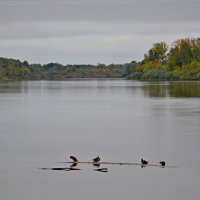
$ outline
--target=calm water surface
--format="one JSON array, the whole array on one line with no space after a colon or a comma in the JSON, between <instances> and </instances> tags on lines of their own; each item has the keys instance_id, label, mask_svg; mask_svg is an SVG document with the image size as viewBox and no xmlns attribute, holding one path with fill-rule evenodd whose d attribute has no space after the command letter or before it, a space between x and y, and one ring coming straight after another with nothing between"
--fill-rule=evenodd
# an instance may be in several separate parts
<instances>
[{"instance_id":1,"label":"calm water surface","mask_svg":"<svg viewBox=\"0 0 200 200\"><path fill-rule=\"evenodd\" d=\"M114 200L123 199L156 200L161 199L170 200L200 200L200 82L139 82L123 80L72 80L68 81L41 81L7 82L0 82L0 200L45 200L84 199L89 200L95 199L100 200L105 199ZM99 167L108 167L108 173L94 171L95 167L87 164L79 164L80 171L61 171L43 170L39 168L70 167L66 162L71 154L75 155L82 161L88 161L99 155L103 161L139 162L142 157L154 164L161 160L166 160L168 166L176 166L176 168L170 167L152 167L105 165Z\"/></svg>"}]
</instances>

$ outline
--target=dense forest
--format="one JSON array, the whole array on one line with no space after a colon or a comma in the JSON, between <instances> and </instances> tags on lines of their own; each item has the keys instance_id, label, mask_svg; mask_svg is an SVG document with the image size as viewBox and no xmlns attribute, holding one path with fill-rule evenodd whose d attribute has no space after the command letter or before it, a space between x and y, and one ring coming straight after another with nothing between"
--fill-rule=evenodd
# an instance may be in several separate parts
<instances>
[{"instance_id":1,"label":"dense forest","mask_svg":"<svg viewBox=\"0 0 200 200\"><path fill-rule=\"evenodd\" d=\"M132 61L131 63L121 64L114 64L106 65L102 64L92 65L64 65L57 63L51 63L43 65L39 64L30 64L26 61L21 62L20 60L11 59L5 58L0 58L0 80L64 80L70 78L125 78L141 80L200 80L200 38L188 38L184 39L179 39L174 41L170 49L165 42L160 42L153 44L153 47L144 55L144 59L140 62Z\"/></svg>"},{"instance_id":2,"label":"dense forest","mask_svg":"<svg viewBox=\"0 0 200 200\"><path fill-rule=\"evenodd\" d=\"M132 73L130 76L131 79L148 80L200 80L200 38L187 38L185 39L179 39L174 42L173 43L171 48L168 48L168 45L164 42L155 43L151 49L144 55L144 59L140 62L135 65L132 69Z\"/></svg>"},{"instance_id":3,"label":"dense forest","mask_svg":"<svg viewBox=\"0 0 200 200\"><path fill-rule=\"evenodd\" d=\"M19 60L4 58L0 58L0 80L64 80L70 78L127 78L132 73L131 69L134 63L120 64L116 64L106 65L102 64L94 65L64 65L56 63L50 63L45 65L37 64L30 64L26 61L22 62Z\"/></svg>"}]
</instances>

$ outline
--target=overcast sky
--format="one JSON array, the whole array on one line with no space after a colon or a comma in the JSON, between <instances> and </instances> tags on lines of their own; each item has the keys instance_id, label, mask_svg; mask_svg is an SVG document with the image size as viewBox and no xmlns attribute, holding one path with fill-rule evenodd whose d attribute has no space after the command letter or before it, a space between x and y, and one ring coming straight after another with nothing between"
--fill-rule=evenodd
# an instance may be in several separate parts
<instances>
[{"instance_id":1,"label":"overcast sky","mask_svg":"<svg viewBox=\"0 0 200 200\"><path fill-rule=\"evenodd\" d=\"M58 62L64 64L92 64L103 63L107 64L114 63L126 63L134 60L138 61L142 59L145 52L149 50L155 42L165 41L170 45L175 39L190 37L200 37L200 0L102 0L0 0L0 57L16 58L22 60L27 60L31 63L41 63Z\"/></svg>"}]
</instances>

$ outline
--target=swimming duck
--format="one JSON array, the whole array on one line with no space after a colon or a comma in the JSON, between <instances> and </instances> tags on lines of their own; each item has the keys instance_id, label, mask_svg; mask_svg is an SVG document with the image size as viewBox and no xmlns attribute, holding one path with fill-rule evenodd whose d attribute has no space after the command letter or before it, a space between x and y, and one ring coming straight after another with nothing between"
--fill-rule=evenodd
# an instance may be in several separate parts
<instances>
[{"instance_id":1,"label":"swimming duck","mask_svg":"<svg viewBox=\"0 0 200 200\"><path fill-rule=\"evenodd\" d=\"M143 165L147 165L148 163L148 161L147 161L142 158L141 161L142 166Z\"/></svg>"},{"instance_id":2,"label":"swimming duck","mask_svg":"<svg viewBox=\"0 0 200 200\"><path fill-rule=\"evenodd\" d=\"M78 162L78 159L76 157L72 156L70 156L70 159L74 162Z\"/></svg>"},{"instance_id":3,"label":"swimming duck","mask_svg":"<svg viewBox=\"0 0 200 200\"><path fill-rule=\"evenodd\" d=\"M167 164L165 163L167 162L163 161L158 162L162 165L160 166L165 166Z\"/></svg>"},{"instance_id":4,"label":"swimming duck","mask_svg":"<svg viewBox=\"0 0 200 200\"><path fill-rule=\"evenodd\" d=\"M93 162L99 162L100 161L100 157L99 156L95 158L94 157Z\"/></svg>"}]
</instances>

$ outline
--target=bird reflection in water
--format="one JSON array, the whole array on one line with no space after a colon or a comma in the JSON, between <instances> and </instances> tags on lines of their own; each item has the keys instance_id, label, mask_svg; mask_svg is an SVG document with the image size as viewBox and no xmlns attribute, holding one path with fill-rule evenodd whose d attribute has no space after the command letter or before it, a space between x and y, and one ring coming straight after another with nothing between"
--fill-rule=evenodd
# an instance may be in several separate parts
<instances>
[{"instance_id":1,"label":"bird reflection in water","mask_svg":"<svg viewBox=\"0 0 200 200\"><path fill-rule=\"evenodd\" d=\"M75 162L76 163L72 163L70 166L70 168L73 168L77 166L79 164Z\"/></svg>"},{"instance_id":2,"label":"bird reflection in water","mask_svg":"<svg viewBox=\"0 0 200 200\"><path fill-rule=\"evenodd\" d=\"M147 166L146 164L141 164L141 168L143 168Z\"/></svg>"},{"instance_id":3,"label":"bird reflection in water","mask_svg":"<svg viewBox=\"0 0 200 200\"><path fill-rule=\"evenodd\" d=\"M99 168L101 164L99 163L93 163L94 168L95 167L98 167Z\"/></svg>"},{"instance_id":4,"label":"bird reflection in water","mask_svg":"<svg viewBox=\"0 0 200 200\"><path fill-rule=\"evenodd\" d=\"M103 172L108 172L108 168L97 168L99 169L94 169L94 171Z\"/></svg>"},{"instance_id":5,"label":"bird reflection in water","mask_svg":"<svg viewBox=\"0 0 200 200\"><path fill-rule=\"evenodd\" d=\"M82 169L71 167L72 166L68 167L62 167L48 168L41 168L39 169L46 170L50 170L63 171L73 171L80 170Z\"/></svg>"}]
</instances>

